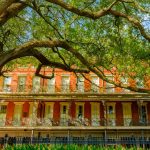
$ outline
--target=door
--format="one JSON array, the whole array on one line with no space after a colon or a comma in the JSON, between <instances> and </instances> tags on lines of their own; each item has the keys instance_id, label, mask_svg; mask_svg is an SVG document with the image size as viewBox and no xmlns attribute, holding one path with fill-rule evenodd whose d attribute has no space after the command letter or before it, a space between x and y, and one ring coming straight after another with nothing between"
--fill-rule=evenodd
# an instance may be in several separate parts
<instances>
[{"instance_id":1,"label":"door","mask_svg":"<svg viewBox=\"0 0 150 150\"><path fill-rule=\"evenodd\" d=\"M22 110L22 104L15 104L14 112L13 121L13 125L18 126L19 126L21 122Z\"/></svg>"},{"instance_id":2,"label":"door","mask_svg":"<svg viewBox=\"0 0 150 150\"><path fill-rule=\"evenodd\" d=\"M124 126L129 126L131 124L132 118L131 105L131 103L123 103L123 116L124 122Z\"/></svg>"},{"instance_id":3,"label":"door","mask_svg":"<svg viewBox=\"0 0 150 150\"><path fill-rule=\"evenodd\" d=\"M115 115L116 117L115 110L115 104L114 103L112 104L108 104L107 107L107 125L111 126L115 126L116 124L116 120Z\"/></svg>"},{"instance_id":4,"label":"door","mask_svg":"<svg viewBox=\"0 0 150 150\"><path fill-rule=\"evenodd\" d=\"M99 103L91 103L92 109L91 110L91 114L92 126L99 126L99 122L100 123L99 121L100 115L99 111L100 113L100 108L99 110L100 106Z\"/></svg>"},{"instance_id":5,"label":"door","mask_svg":"<svg viewBox=\"0 0 150 150\"><path fill-rule=\"evenodd\" d=\"M69 114L68 113L68 105L66 104L61 104L61 112L60 121L60 125L64 126L62 125L68 125Z\"/></svg>"}]
</instances>

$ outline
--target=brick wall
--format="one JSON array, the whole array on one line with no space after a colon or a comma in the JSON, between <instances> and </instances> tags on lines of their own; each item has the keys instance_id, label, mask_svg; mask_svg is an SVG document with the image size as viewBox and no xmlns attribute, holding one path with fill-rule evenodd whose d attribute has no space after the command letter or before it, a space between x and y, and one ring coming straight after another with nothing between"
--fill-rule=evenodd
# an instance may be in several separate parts
<instances>
[{"instance_id":1,"label":"brick wall","mask_svg":"<svg viewBox=\"0 0 150 150\"><path fill-rule=\"evenodd\" d=\"M117 101L116 104L116 125L118 126L122 126L123 124L123 110L122 103L119 101Z\"/></svg>"},{"instance_id":2,"label":"brick wall","mask_svg":"<svg viewBox=\"0 0 150 150\"><path fill-rule=\"evenodd\" d=\"M135 101L131 103L133 104L131 106L132 114L132 119L133 125L138 125L139 119L139 113L138 106L136 101Z\"/></svg>"},{"instance_id":3,"label":"brick wall","mask_svg":"<svg viewBox=\"0 0 150 150\"><path fill-rule=\"evenodd\" d=\"M84 118L87 118L90 122L91 120L91 106L90 102L85 102L84 107Z\"/></svg>"},{"instance_id":4,"label":"brick wall","mask_svg":"<svg viewBox=\"0 0 150 150\"><path fill-rule=\"evenodd\" d=\"M54 103L53 117L54 121L56 122L60 120L60 101L59 103L58 101Z\"/></svg>"},{"instance_id":5,"label":"brick wall","mask_svg":"<svg viewBox=\"0 0 150 150\"><path fill-rule=\"evenodd\" d=\"M6 119L6 125L11 125L13 118L14 110L15 104L13 102L9 102L7 106Z\"/></svg>"},{"instance_id":6,"label":"brick wall","mask_svg":"<svg viewBox=\"0 0 150 150\"><path fill-rule=\"evenodd\" d=\"M70 111L71 112L69 112L72 118L76 118L76 106L74 100L72 103L71 101Z\"/></svg>"}]
</instances>

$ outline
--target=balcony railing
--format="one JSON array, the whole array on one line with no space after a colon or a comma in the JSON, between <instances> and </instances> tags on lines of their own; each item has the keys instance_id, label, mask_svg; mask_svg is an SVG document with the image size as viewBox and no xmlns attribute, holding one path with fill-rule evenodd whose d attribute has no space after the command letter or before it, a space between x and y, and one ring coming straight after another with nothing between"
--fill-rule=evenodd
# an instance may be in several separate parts
<instances>
[{"instance_id":1,"label":"balcony railing","mask_svg":"<svg viewBox=\"0 0 150 150\"><path fill-rule=\"evenodd\" d=\"M55 120L51 118L33 118L35 119L27 118L23 118L21 119L13 119L15 120L1 119L0 122L0 127L9 126L26 126L30 127L41 126L51 127L52 126L79 126L77 127L84 126L89 126L94 127L107 126L111 127L120 126L128 127L129 126L148 126L150 125L150 121L143 122L139 121L134 121L130 118L128 118L129 123L126 123L127 118L122 120L124 121L121 123L117 123L117 120L115 119L92 119L90 120L86 118L66 119L61 118L60 120Z\"/></svg>"},{"instance_id":2,"label":"balcony railing","mask_svg":"<svg viewBox=\"0 0 150 150\"><path fill-rule=\"evenodd\" d=\"M62 93L71 93L69 92L82 93L88 92L95 93L108 93L110 94L115 93L115 89L113 88L105 89L105 87L98 88L96 89L92 89L92 88L87 91L86 89L80 88L78 90L78 86L73 92L70 87L71 86L65 85L60 86L62 87L50 86L49 87L47 86L36 87L30 86L25 86L25 85L23 86L9 85L10 86L0 87L0 93L57 93L58 91ZM128 93L130 92L125 92ZM53 89L50 89L51 88Z\"/></svg>"}]
</instances>

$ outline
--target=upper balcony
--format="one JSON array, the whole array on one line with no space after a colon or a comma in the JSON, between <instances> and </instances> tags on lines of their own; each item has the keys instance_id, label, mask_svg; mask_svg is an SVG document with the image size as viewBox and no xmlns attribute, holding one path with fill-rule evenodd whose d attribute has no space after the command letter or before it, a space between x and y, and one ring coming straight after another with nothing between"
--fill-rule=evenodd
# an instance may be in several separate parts
<instances>
[{"instance_id":1,"label":"upper balcony","mask_svg":"<svg viewBox=\"0 0 150 150\"><path fill-rule=\"evenodd\" d=\"M65 90L60 91L56 91L53 89L51 89L51 90L46 87L40 87L34 88L32 87L30 88L26 86L19 86L17 89L16 86L10 85L9 86L1 87L0 90L0 99L9 100L9 99L14 100L12 99L27 100L38 100L38 99L47 101L48 100L59 100L57 99L63 100L67 100L71 99L91 101L92 100L138 100L138 99L146 101L150 100L150 94L141 93L129 92L114 92L114 87L111 91L110 88L108 93L104 88L100 88L100 91L92 91L94 90L86 91L80 90L70 91L68 87L61 87L65 89ZM56 90L56 87L55 88Z\"/></svg>"}]
</instances>

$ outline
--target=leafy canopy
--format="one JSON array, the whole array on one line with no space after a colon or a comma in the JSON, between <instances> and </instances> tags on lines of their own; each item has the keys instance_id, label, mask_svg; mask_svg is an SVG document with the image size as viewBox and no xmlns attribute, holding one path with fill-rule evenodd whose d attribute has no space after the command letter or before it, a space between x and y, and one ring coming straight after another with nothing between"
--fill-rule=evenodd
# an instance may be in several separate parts
<instances>
[{"instance_id":1,"label":"leafy canopy","mask_svg":"<svg viewBox=\"0 0 150 150\"><path fill-rule=\"evenodd\" d=\"M103 80L119 87L127 88L134 91L141 92L149 92L148 86L145 88L132 87L119 82L117 83L108 79L103 73L104 69L109 70L112 74L124 76L126 78L138 79L142 80L149 77L150 73L150 14L149 10L150 4L149 0L79 0L23 0L21 1L12 1L12 4L5 3L5 9L0 10L0 59L1 75L3 74L5 66L9 66L18 63L22 65L30 63L37 65L38 67L36 75L39 75L40 69L44 66L49 66L55 68L61 68L65 70L77 73L87 73L91 71L97 75Z\"/></svg>"}]
</instances>

